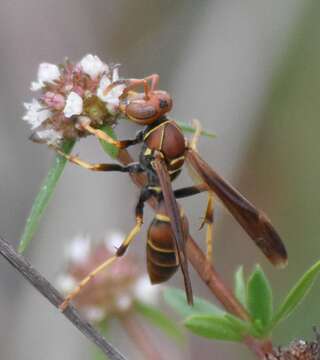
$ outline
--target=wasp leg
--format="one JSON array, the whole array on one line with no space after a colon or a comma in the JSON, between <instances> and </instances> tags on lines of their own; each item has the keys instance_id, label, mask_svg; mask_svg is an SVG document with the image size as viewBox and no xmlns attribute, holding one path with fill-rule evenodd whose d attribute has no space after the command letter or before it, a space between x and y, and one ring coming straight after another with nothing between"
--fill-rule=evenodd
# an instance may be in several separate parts
<instances>
[{"instance_id":1,"label":"wasp leg","mask_svg":"<svg viewBox=\"0 0 320 360\"><path fill-rule=\"evenodd\" d=\"M158 86L159 79L159 75L157 74L153 74L143 79L133 79L119 80L114 82L107 87L104 92L104 95L107 95L115 86L123 84L126 85L126 86L122 93L121 98L125 98L129 92L138 87L142 85L143 85L144 88L145 98L147 101L149 98L149 94L150 90L149 86L148 81L151 81L151 91L154 91Z\"/></svg>"},{"instance_id":2,"label":"wasp leg","mask_svg":"<svg viewBox=\"0 0 320 360\"><path fill-rule=\"evenodd\" d=\"M213 195L210 191L208 194L208 201L206 210L205 215L201 224L199 230L203 228L205 224L206 225L207 225L206 233L207 259L210 263L212 261L213 245L213 232L214 212L214 197Z\"/></svg>"},{"instance_id":3,"label":"wasp leg","mask_svg":"<svg viewBox=\"0 0 320 360\"><path fill-rule=\"evenodd\" d=\"M208 192L208 201L206 210L205 215L199 229L202 229L204 225L207 225L206 237L207 253L207 260L211 262L212 261L213 243L213 233L214 211L213 212L214 204L214 195L210 192ZM208 191L208 186L204 183L198 185L187 187L175 190L174 194L176 198L181 198L195 195L200 193L204 191Z\"/></svg>"},{"instance_id":4,"label":"wasp leg","mask_svg":"<svg viewBox=\"0 0 320 360\"><path fill-rule=\"evenodd\" d=\"M87 275L69 295L68 295L58 308L63 311L67 308L70 302L78 295L82 288L88 284L98 273L104 270L116 260L120 257L124 255L127 249L131 243L140 231L143 223L143 216L144 202L154 193L146 188L143 188L136 206L135 214L136 218L136 224L122 243L114 255L101 264Z\"/></svg>"},{"instance_id":5,"label":"wasp leg","mask_svg":"<svg viewBox=\"0 0 320 360\"><path fill-rule=\"evenodd\" d=\"M83 129L90 133L94 135L99 139L105 141L119 149L124 149L128 147L139 143L143 140L140 131L138 134L136 138L135 139L121 140L116 140L101 130L93 128L87 121L83 121L80 125Z\"/></svg>"},{"instance_id":6,"label":"wasp leg","mask_svg":"<svg viewBox=\"0 0 320 360\"><path fill-rule=\"evenodd\" d=\"M55 151L60 155L64 157L69 161L84 168L88 170L95 171L113 171L133 173L142 172L143 170L140 164L138 163L132 163L125 166L115 163L97 163L93 164L80 159L77 156L65 154L61 149L54 147Z\"/></svg>"},{"instance_id":7,"label":"wasp leg","mask_svg":"<svg viewBox=\"0 0 320 360\"><path fill-rule=\"evenodd\" d=\"M208 186L204 183L202 183L200 184L188 187L181 188L174 191L174 194L177 199L195 195L205 191L208 191Z\"/></svg>"},{"instance_id":8,"label":"wasp leg","mask_svg":"<svg viewBox=\"0 0 320 360\"><path fill-rule=\"evenodd\" d=\"M195 151L197 151L197 144L199 140L200 134L201 136L202 127L199 121L200 120L194 119L192 120L192 124L195 129L195 131L192 138L190 142L190 148L194 150Z\"/></svg>"}]
</instances>

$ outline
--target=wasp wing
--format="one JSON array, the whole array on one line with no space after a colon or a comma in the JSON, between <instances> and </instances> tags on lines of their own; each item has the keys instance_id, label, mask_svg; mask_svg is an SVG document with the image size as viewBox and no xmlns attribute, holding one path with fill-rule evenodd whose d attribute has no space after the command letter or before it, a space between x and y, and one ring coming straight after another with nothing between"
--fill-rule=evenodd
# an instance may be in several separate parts
<instances>
[{"instance_id":1,"label":"wasp wing","mask_svg":"<svg viewBox=\"0 0 320 360\"><path fill-rule=\"evenodd\" d=\"M174 195L171 185L171 180L165 163L160 157L156 157L153 163L153 167L158 176L159 181L163 196L166 211L169 217L176 244L179 262L182 271L187 299L188 302L191 306L193 303L193 297L191 283L188 270L188 265L186 251L185 241L185 236L181 221L180 214L177 202Z\"/></svg>"},{"instance_id":2,"label":"wasp wing","mask_svg":"<svg viewBox=\"0 0 320 360\"><path fill-rule=\"evenodd\" d=\"M280 237L266 216L254 206L235 189L212 169L193 149L187 149L186 158L189 163L207 185L216 195L262 251L271 262L277 266L285 266L287 262L287 253Z\"/></svg>"}]
</instances>

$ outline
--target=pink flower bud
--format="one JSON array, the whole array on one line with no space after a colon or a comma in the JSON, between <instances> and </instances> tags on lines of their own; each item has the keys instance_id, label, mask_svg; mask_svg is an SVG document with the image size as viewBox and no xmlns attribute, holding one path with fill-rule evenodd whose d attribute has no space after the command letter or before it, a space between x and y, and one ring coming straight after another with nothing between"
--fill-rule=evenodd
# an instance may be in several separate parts
<instances>
[{"instance_id":1,"label":"pink flower bud","mask_svg":"<svg viewBox=\"0 0 320 360\"><path fill-rule=\"evenodd\" d=\"M63 95L49 91L44 94L41 99L48 107L54 110L61 110L64 108L65 104L65 99Z\"/></svg>"}]
</instances>

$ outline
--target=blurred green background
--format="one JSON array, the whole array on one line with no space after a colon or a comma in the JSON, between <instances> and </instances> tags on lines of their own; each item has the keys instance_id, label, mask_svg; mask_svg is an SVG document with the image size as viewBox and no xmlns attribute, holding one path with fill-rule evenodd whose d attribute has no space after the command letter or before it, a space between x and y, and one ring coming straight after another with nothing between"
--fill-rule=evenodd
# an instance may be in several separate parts
<instances>
[{"instance_id":1,"label":"blurred green background","mask_svg":"<svg viewBox=\"0 0 320 360\"><path fill-rule=\"evenodd\" d=\"M34 197L50 165L53 155L46 147L33 144L27 140L29 129L20 119L23 112L22 102L30 99L29 83L35 79L38 63L44 61L58 63L67 56L75 62L87 53L96 54L106 61L123 63L122 76L141 77L157 71L161 77L160 86L172 93L175 104L172 116L187 122L196 116L206 128L216 132L217 140L202 139L198 149L215 169L233 183L251 200L266 211L283 237L289 251L289 266L284 270L273 269L258 252L241 229L220 206L217 212L215 263L226 280L231 282L233 271L244 262L247 273L255 262L260 262L272 280L278 302L299 276L320 257L319 226L320 204L318 154L320 63L320 2L315 0L250 1L133 1L71 0L67 3L51 0L22 2L2 0L0 16L0 106L1 110L0 155L1 174L0 189L0 232L16 245ZM98 238L115 228L127 233L133 222L132 210L138 191L120 174L93 174L69 165L27 255L38 268L53 281L63 262L64 243L78 233L89 233ZM0 359L88 359L90 345L0 258ZM211 359L252 359L245 347L201 339L190 335L187 349L177 349L174 344L162 337L158 346L167 350L168 358L181 359ZM312 325L320 325L318 302L320 292L317 284L296 314L278 328L274 338L276 344L284 344L295 338L312 338ZM205 205L205 195L197 199L183 200L194 235L200 244L204 245L204 235L196 230ZM95 161L105 161L104 155L93 139L87 139L77 147L83 158ZM120 329L116 327L112 338L130 359L140 359L139 353L135 353ZM143 234L131 249L144 268L145 238ZM208 299L213 298L193 272L192 279L197 294ZM121 136L131 136L137 129L133 124L119 128ZM179 179L176 186L191 183L186 176ZM170 285L181 286L181 277L177 275ZM148 211L146 225L153 214Z\"/></svg>"}]
</instances>

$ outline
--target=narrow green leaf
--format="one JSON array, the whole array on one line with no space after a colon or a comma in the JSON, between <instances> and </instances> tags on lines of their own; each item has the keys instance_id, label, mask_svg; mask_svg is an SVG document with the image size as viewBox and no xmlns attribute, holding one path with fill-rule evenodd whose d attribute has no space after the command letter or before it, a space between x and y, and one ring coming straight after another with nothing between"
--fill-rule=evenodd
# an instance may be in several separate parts
<instances>
[{"instance_id":1,"label":"narrow green leaf","mask_svg":"<svg viewBox=\"0 0 320 360\"><path fill-rule=\"evenodd\" d=\"M236 298L237 298L242 305L246 308L247 306L247 292L245 280L244 275L243 266L240 266L236 272L234 278L234 289Z\"/></svg>"},{"instance_id":2,"label":"narrow green leaf","mask_svg":"<svg viewBox=\"0 0 320 360\"><path fill-rule=\"evenodd\" d=\"M209 313L215 315L223 315L226 313L216 306L198 297L194 297L194 305L192 306L188 305L186 298L185 292L179 289L171 288L167 288L164 292L164 298L167 303L184 318L193 315L198 314Z\"/></svg>"},{"instance_id":3,"label":"narrow green leaf","mask_svg":"<svg viewBox=\"0 0 320 360\"><path fill-rule=\"evenodd\" d=\"M233 328L237 330L240 333L244 335L247 334L252 333L252 326L250 323L243 320L231 314L227 313L224 316L224 318L228 321L229 321Z\"/></svg>"},{"instance_id":4,"label":"narrow green leaf","mask_svg":"<svg viewBox=\"0 0 320 360\"><path fill-rule=\"evenodd\" d=\"M168 336L175 340L176 342L181 343L184 339L184 337L179 326L177 326L173 320L172 320L165 314L157 308L151 305L140 302L136 302L135 307L136 311L149 321L153 325L161 330Z\"/></svg>"},{"instance_id":5,"label":"narrow green leaf","mask_svg":"<svg viewBox=\"0 0 320 360\"><path fill-rule=\"evenodd\" d=\"M296 284L291 290L283 302L280 306L272 320L272 328L276 326L279 322L283 320L290 315L301 302L310 290L316 278L320 271L320 261L316 262L310 269L306 271Z\"/></svg>"},{"instance_id":6,"label":"narrow green leaf","mask_svg":"<svg viewBox=\"0 0 320 360\"><path fill-rule=\"evenodd\" d=\"M244 336L242 331L239 331L239 328L223 316L207 315L201 314L203 315L194 315L187 318L184 322L185 326L191 331L196 334L200 336L212 339L238 342L242 341Z\"/></svg>"},{"instance_id":7,"label":"narrow green leaf","mask_svg":"<svg viewBox=\"0 0 320 360\"><path fill-rule=\"evenodd\" d=\"M273 312L273 296L271 287L269 282L266 276L261 267L258 264L255 269L251 275L248 281L247 298L248 305L248 309L252 318L254 325L258 319L262 327L261 331L267 327L270 323L272 318Z\"/></svg>"},{"instance_id":8,"label":"narrow green leaf","mask_svg":"<svg viewBox=\"0 0 320 360\"><path fill-rule=\"evenodd\" d=\"M119 149L103 140L99 139L99 141L104 151L112 158L117 158L119 151ZM113 129L108 125L103 125L100 129L110 136L114 139L116 139L117 138L115 133Z\"/></svg>"},{"instance_id":9,"label":"narrow green leaf","mask_svg":"<svg viewBox=\"0 0 320 360\"><path fill-rule=\"evenodd\" d=\"M189 133L193 133L195 132L195 128L189 124L184 122L178 121L177 122L177 123L181 129L185 132ZM201 133L202 136L205 136L211 138L216 138L216 134L215 133L204 130L202 130Z\"/></svg>"},{"instance_id":10,"label":"narrow green leaf","mask_svg":"<svg viewBox=\"0 0 320 360\"><path fill-rule=\"evenodd\" d=\"M39 225L40 220L48 204L59 179L64 169L67 160L63 157L59 155L55 155L55 158L53 164L44 180L40 189L35 199L25 225L20 241L19 245L18 250L21 253L25 251L37 229ZM75 141L68 140L63 143L61 147L65 153L69 154L74 146Z\"/></svg>"}]
</instances>

